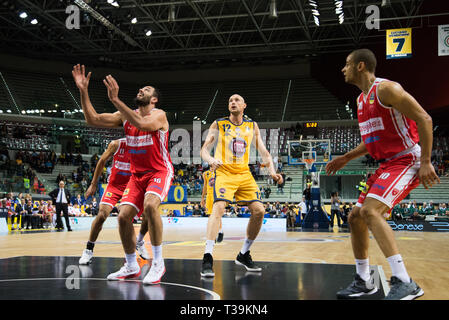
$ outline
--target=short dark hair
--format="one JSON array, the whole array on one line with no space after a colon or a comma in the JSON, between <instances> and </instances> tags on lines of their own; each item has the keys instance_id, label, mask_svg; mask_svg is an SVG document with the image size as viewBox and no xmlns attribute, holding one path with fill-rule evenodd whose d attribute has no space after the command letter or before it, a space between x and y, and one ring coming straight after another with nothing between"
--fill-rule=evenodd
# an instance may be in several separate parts
<instances>
[{"instance_id":1,"label":"short dark hair","mask_svg":"<svg viewBox=\"0 0 449 320\"><path fill-rule=\"evenodd\" d=\"M359 50L354 50L351 54L352 57L355 64L357 65L361 62L365 62L366 68L369 72L374 73L377 65L377 60L374 54L371 50L367 49L357 49Z\"/></svg>"}]
</instances>

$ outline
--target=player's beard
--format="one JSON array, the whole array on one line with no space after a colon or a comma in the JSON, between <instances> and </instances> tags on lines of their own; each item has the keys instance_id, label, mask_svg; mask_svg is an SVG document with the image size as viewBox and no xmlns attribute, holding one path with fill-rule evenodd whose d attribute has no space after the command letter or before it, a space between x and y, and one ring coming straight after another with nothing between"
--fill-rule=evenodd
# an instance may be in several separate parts
<instances>
[{"instance_id":1,"label":"player's beard","mask_svg":"<svg viewBox=\"0 0 449 320\"><path fill-rule=\"evenodd\" d=\"M137 107L140 107L145 106L150 104L150 101L151 97L150 97L145 96L141 98L137 97L134 98L134 102Z\"/></svg>"}]
</instances>

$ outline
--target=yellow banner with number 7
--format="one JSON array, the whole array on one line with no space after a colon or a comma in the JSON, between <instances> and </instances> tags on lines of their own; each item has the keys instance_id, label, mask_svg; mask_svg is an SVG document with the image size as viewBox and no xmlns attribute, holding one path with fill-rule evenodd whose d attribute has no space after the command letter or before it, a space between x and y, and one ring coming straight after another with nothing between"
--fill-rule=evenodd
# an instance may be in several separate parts
<instances>
[{"instance_id":1,"label":"yellow banner with number 7","mask_svg":"<svg viewBox=\"0 0 449 320\"><path fill-rule=\"evenodd\" d=\"M403 29L392 29L386 30L386 43L387 59L408 58L412 56L412 28L405 28Z\"/></svg>"}]
</instances>

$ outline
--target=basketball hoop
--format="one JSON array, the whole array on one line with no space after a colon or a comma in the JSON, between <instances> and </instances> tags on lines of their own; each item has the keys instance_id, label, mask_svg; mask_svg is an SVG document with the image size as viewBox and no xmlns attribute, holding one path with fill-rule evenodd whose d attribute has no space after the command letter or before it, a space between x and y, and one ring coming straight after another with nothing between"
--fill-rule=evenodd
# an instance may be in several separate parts
<instances>
[{"instance_id":1,"label":"basketball hoop","mask_svg":"<svg viewBox=\"0 0 449 320\"><path fill-rule=\"evenodd\" d=\"M309 170L311 169L313 164L315 161L315 159L311 158L307 158L303 159L303 160L307 169Z\"/></svg>"}]
</instances>

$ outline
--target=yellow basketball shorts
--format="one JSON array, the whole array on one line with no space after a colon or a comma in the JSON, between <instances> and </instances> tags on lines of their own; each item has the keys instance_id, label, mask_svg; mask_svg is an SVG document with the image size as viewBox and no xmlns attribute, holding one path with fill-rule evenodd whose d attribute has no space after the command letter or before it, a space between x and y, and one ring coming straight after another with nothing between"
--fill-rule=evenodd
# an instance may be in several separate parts
<instances>
[{"instance_id":1,"label":"yellow basketball shorts","mask_svg":"<svg viewBox=\"0 0 449 320\"><path fill-rule=\"evenodd\" d=\"M216 173L214 188L214 202L222 200L233 203L235 198L236 203L250 202L257 201L262 202L261 192L250 171L236 174L217 170Z\"/></svg>"},{"instance_id":2,"label":"yellow basketball shorts","mask_svg":"<svg viewBox=\"0 0 449 320\"><path fill-rule=\"evenodd\" d=\"M207 195L206 200L206 204L207 214L211 214L212 212L212 211L214 200L213 194L209 195L211 196Z\"/></svg>"}]
</instances>

